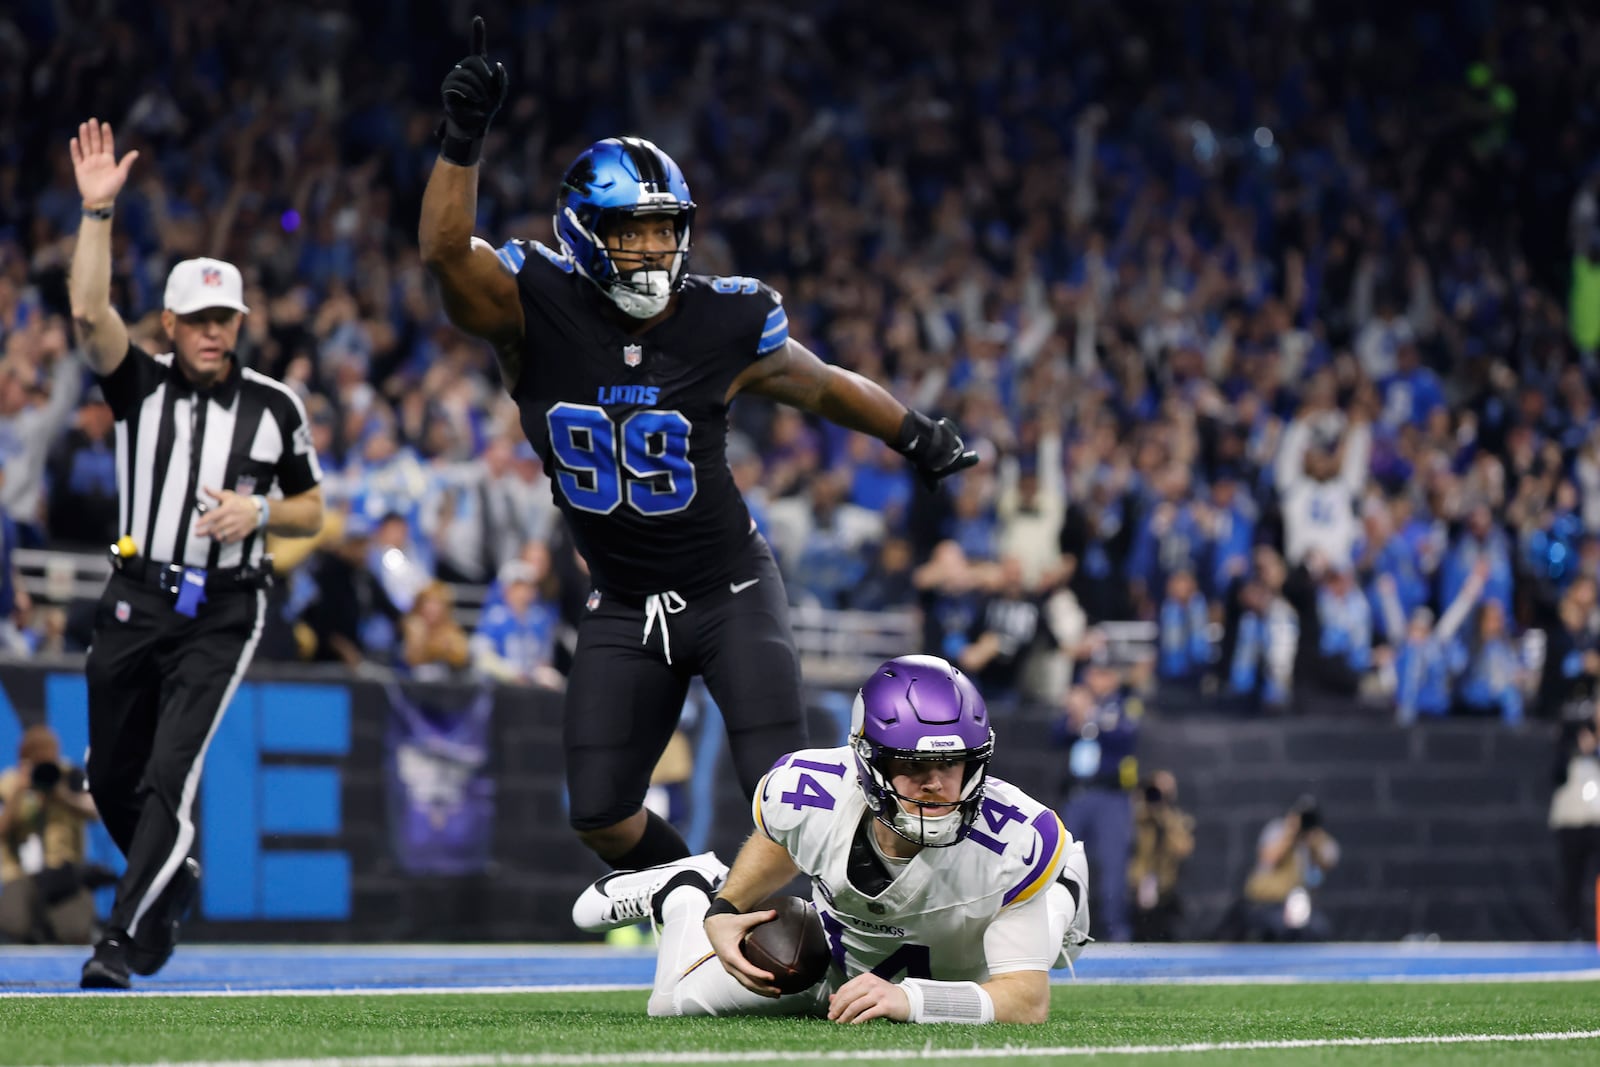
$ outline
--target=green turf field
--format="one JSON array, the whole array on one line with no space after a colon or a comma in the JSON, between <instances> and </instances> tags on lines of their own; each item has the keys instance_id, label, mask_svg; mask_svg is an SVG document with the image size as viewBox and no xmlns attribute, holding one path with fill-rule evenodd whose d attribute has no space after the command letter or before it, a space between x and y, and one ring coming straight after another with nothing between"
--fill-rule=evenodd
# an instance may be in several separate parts
<instances>
[{"instance_id":1,"label":"green turf field","mask_svg":"<svg viewBox=\"0 0 1600 1067\"><path fill-rule=\"evenodd\" d=\"M1512 1056L1517 1064L1600 1064L1600 983L1535 982L1511 984L1471 983L1177 986L1164 985L1056 986L1051 1020L1043 1026L909 1026L882 1022L847 1027L816 1020L652 1020L644 1015L646 992L256 997L90 997L22 998L0 1001L0 1065L296 1061L318 1067L527 1067L543 1064L635 1065L756 1062L891 1062L920 1059L949 1064L1046 1065L1098 1051L1095 1059L1155 1064L1477 1064ZM1540 1040L1514 1041L1516 1035L1542 1035ZM1579 1040L1555 1036L1588 1032Z\"/></svg>"}]
</instances>

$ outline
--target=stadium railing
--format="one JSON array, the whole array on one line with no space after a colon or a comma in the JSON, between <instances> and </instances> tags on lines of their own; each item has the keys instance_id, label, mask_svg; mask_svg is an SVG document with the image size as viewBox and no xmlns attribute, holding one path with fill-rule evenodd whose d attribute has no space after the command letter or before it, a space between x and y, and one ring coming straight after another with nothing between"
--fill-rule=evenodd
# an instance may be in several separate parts
<instances>
[{"instance_id":1,"label":"stadium railing","mask_svg":"<svg viewBox=\"0 0 1600 1067\"><path fill-rule=\"evenodd\" d=\"M796 605L791 612L791 623L805 678L815 684L856 686L881 663L920 646L920 622L915 612L907 609L872 612L821 608L813 605Z\"/></svg>"},{"instance_id":2,"label":"stadium railing","mask_svg":"<svg viewBox=\"0 0 1600 1067\"><path fill-rule=\"evenodd\" d=\"M826 609L811 605L795 605L790 618L806 679L814 684L855 686L881 662L922 646L920 615L912 609L869 611ZM23 588L39 602L64 605L74 600L97 600L112 569L108 557L102 552L28 549L16 549L12 556ZM1107 641L1108 654L1114 663L1126 664L1147 658L1154 648L1158 629L1152 621L1123 621L1097 624ZM470 632L477 627L487 589L484 585L453 585L456 620Z\"/></svg>"}]
</instances>

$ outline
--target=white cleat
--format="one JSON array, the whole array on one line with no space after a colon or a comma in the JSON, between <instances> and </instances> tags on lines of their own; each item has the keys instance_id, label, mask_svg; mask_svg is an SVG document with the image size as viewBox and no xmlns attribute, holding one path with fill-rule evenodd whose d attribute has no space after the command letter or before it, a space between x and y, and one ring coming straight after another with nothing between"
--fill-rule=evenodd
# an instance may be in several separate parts
<instances>
[{"instance_id":1,"label":"white cleat","mask_svg":"<svg viewBox=\"0 0 1600 1067\"><path fill-rule=\"evenodd\" d=\"M693 885L712 895L721 885L729 869L711 851L699 855L635 871L616 871L597 880L580 895L573 907L572 918L575 925L586 932L598 933L648 920L659 926L661 922L659 905L669 891L683 885Z\"/></svg>"}]
</instances>

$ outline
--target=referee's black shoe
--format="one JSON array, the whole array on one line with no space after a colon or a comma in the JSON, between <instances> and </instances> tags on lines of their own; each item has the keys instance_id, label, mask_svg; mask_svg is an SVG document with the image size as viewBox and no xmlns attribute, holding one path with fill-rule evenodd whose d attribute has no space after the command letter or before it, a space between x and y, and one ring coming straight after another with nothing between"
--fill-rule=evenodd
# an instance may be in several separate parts
<instances>
[{"instance_id":1,"label":"referee's black shoe","mask_svg":"<svg viewBox=\"0 0 1600 1067\"><path fill-rule=\"evenodd\" d=\"M125 935L121 931L111 930L96 944L93 956L83 966L79 987L86 989L109 989L126 990L131 988Z\"/></svg>"},{"instance_id":2,"label":"referee's black shoe","mask_svg":"<svg viewBox=\"0 0 1600 1067\"><path fill-rule=\"evenodd\" d=\"M137 932L126 948L128 965L135 975L148 976L157 973L171 957L177 944L179 926L189 911L197 894L201 870L198 861L192 857L187 857L177 871L162 898L140 924Z\"/></svg>"}]
</instances>

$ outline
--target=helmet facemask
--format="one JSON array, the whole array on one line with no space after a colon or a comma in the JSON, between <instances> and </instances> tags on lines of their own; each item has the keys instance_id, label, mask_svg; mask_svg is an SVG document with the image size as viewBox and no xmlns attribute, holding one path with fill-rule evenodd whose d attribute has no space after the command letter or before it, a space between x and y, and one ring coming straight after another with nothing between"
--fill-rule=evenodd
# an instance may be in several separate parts
<instances>
[{"instance_id":1,"label":"helmet facemask","mask_svg":"<svg viewBox=\"0 0 1600 1067\"><path fill-rule=\"evenodd\" d=\"M648 142L633 139L613 139L594 144L569 170L558 198L554 230L576 268L631 318L647 319L661 313L686 277L695 208L677 165ZM672 216L676 238L674 252L658 257L648 270L639 258L607 242L609 237L632 220L664 215Z\"/></svg>"},{"instance_id":2,"label":"helmet facemask","mask_svg":"<svg viewBox=\"0 0 1600 1067\"><path fill-rule=\"evenodd\" d=\"M983 799L987 767L993 746L986 745L981 749L930 757L928 753L879 749L864 738L858 738L854 745L858 769L869 810L897 835L914 844L927 847L946 847L956 844L975 820ZM939 764L963 762L962 788L958 800L926 801L904 795L895 790L886 764L896 759ZM927 808L953 808L940 815L926 815Z\"/></svg>"}]
</instances>

